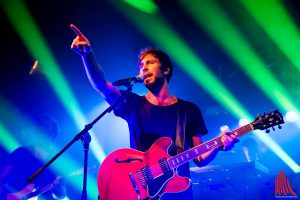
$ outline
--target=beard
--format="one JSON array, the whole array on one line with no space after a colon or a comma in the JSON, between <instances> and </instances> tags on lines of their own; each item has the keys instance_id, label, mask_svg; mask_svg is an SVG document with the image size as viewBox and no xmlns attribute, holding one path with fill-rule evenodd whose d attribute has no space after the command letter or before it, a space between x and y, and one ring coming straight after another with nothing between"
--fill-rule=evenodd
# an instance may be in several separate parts
<instances>
[{"instance_id":1,"label":"beard","mask_svg":"<svg viewBox=\"0 0 300 200\"><path fill-rule=\"evenodd\" d=\"M147 83L145 84L146 88L153 92L154 94L159 91L160 91L160 90L162 87L164 83L165 79L165 77L163 76L159 78L155 78L155 80L151 83Z\"/></svg>"}]
</instances>

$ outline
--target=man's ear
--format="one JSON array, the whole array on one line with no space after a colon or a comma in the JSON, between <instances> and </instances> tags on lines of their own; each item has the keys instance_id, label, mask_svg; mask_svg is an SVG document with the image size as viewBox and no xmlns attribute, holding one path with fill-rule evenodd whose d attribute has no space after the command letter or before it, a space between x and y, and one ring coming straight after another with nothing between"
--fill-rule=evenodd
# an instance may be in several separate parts
<instances>
[{"instance_id":1,"label":"man's ear","mask_svg":"<svg viewBox=\"0 0 300 200\"><path fill-rule=\"evenodd\" d=\"M170 67L168 67L164 69L164 75L166 75L170 73Z\"/></svg>"}]
</instances>

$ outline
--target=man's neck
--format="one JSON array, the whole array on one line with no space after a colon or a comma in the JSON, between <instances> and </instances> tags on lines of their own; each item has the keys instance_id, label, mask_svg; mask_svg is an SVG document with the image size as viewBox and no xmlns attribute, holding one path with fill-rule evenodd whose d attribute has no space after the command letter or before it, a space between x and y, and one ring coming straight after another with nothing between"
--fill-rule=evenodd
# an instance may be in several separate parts
<instances>
[{"instance_id":1,"label":"man's neck","mask_svg":"<svg viewBox=\"0 0 300 200\"><path fill-rule=\"evenodd\" d=\"M150 90L149 89L147 95L146 93L146 98L151 104L159 106L166 106L171 105L177 102L178 101L177 97L176 97L169 92L168 84L166 82L160 89L160 90L155 92L155 93Z\"/></svg>"}]
</instances>

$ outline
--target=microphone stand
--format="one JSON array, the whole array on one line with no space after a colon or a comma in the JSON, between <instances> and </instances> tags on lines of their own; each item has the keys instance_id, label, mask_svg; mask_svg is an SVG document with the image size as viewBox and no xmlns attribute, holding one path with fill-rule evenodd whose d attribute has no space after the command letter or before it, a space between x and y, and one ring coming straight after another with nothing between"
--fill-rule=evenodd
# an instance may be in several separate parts
<instances>
[{"instance_id":1,"label":"microphone stand","mask_svg":"<svg viewBox=\"0 0 300 200\"><path fill-rule=\"evenodd\" d=\"M86 125L85 125L84 129L79 132L73 139L54 156L45 164L30 176L27 181L30 183L34 181L37 177L39 175L51 164L76 141L78 141L80 138L84 147L84 168L83 187L81 200L87 200L87 172L88 156L89 144L91 140L91 137L88 131L106 114L110 112L117 106L119 102L125 98L132 90L132 87L135 82L131 82L127 84L124 85L128 88L123 92L121 92L121 95L107 108L96 118L90 123Z\"/></svg>"}]
</instances>

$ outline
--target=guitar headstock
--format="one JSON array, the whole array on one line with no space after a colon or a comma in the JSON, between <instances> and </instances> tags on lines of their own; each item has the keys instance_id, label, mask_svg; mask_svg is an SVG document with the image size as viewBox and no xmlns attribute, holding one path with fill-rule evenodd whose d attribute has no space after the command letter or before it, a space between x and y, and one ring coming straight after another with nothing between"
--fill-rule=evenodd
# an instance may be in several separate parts
<instances>
[{"instance_id":1,"label":"guitar headstock","mask_svg":"<svg viewBox=\"0 0 300 200\"><path fill-rule=\"evenodd\" d=\"M255 121L251 123L253 125L254 129L266 130L267 134L268 133L271 131L267 129L271 127L272 127L273 130L275 130L274 126L278 125L278 128L281 129L281 127L280 125L284 123L283 117L281 113L277 110L275 110L271 112L263 115L258 115L258 116L255 120Z\"/></svg>"}]
</instances>

